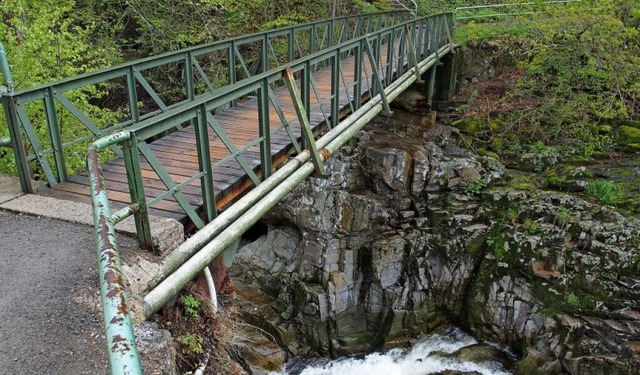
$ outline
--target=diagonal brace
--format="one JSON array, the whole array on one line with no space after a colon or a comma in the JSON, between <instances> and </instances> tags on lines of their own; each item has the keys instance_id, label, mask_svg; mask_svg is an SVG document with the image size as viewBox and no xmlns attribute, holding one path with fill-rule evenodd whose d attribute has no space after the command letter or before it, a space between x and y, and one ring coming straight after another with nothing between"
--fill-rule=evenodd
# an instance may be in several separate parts
<instances>
[{"instance_id":1,"label":"diagonal brace","mask_svg":"<svg viewBox=\"0 0 640 375\"><path fill-rule=\"evenodd\" d=\"M417 57L417 53L416 46L413 41L413 37L410 31L408 24L405 24L404 27L405 38L409 52L411 58L414 65L416 77L416 83L424 83L420 75L419 68L419 62Z\"/></svg>"},{"instance_id":2,"label":"diagonal brace","mask_svg":"<svg viewBox=\"0 0 640 375\"><path fill-rule=\"evenodd\" d=\"M294 105L301 128L301 133L305 140L311 154L311 158L314 164L317 177L326 177L328 176L324 168L323 159L318 150L304 106L302 102L301 96L298 91L293 73L288 65L285 69L283 77L288 89Z\"/></svg>"},{"instance_id":3,"label":"diagonal brace","mask_svg":"<svg viewBox=\"0 0 640 375\"><path fill-rule=\"evenodd\" d=\"M381 97L383 106L383 110L382 114L386 116L390 116L394 113L390 108L389 104L380 75L380 71L378 67L378 62L373 53L369 38L365 38L365 47L372 69L373 77L378 88L378 92Z\"/></svg>"}]
</instances>

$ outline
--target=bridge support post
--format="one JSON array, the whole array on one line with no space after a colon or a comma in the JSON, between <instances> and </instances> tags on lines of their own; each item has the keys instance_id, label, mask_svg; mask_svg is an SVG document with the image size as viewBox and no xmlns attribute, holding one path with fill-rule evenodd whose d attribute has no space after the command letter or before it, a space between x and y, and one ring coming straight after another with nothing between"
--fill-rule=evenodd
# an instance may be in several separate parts
<instances>
[{"instance_id":1,"label":"bridge support post","mask_svg":"<svg viewBox=\"0 0 640 375\"><path fill-rule=\"evenodd\" d=\"M427 93L427 103L430 109L433 107L433 99L435 92L435 83L437 74L436 73L437 68L438 64L435 64L429 69L428 74L427 85L426 89Z\"/></svg>"},{"instance_id":2,"label":"bridge support post","mask_svg":"<svg viewBox=\"0 0 640 375\"><path fill-rule=\"evenodd\" d=\"M434 83L433 101L436 107L441 103L449 102L459 89L458 80L458 75L461 65L461 54L454 51L440 58L441 65L438 68L438 74L436 74L434 78Z\"/></svg>"},{"instance_id":3,"label":"bridge support post","mask_svg":"<svg viewBox=\"0 0 640 375\"><path fill-rule=\"evenodd\" d=\"M136 205L137 209L134 214L134 218L138 242L141 248L153 250L153 240L150 227L146 197L144 192L143 177L140 170L137 166L140 165L139 154L136 138L127 141L123 148L125 165L126 171L132 171L127 173L127 177L132 204Z\"/></svg>"}]
</instances>

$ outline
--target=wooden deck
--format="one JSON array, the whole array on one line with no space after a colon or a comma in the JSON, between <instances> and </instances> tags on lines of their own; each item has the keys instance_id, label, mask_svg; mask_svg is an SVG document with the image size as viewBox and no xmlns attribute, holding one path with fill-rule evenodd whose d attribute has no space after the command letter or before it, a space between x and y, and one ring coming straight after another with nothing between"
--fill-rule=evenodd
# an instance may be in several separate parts
<instances>
[{"instance_id":1,"label":"wooden deck","mask_svg":"<svg viewBox=\"0 0 640 375\"><path fill-rule=\"evenodd\" d=\"M199 172L194 128L189 126L148 144L176 184L181 183ZM241 149L259 137L257 99L253 98L215 114L214 118L233 141L236 148ZM213 171L217 210L219 210L255 185L236 160L232 159ZM109 193L110 203L114 209L124 207L131 202L124 163L122 157L103 164L104 176ZM311 125L315 132L323 131L326 119L330 117L331 77L330 67L314 72L313 77L321 101L326 101L322 107L316 105L319 100L311 89ZM43 191L39 194L72 201L91 203L88 173L83 173ZM281 128L271 132L271 147L274 169L286 162L293 146L272 104L269 123L272 129ZM343 116L351 112L350 103L353 98L352 87L346 92L345 86L350 86L354 83L355 59L351 56L342 62L342 70L339 107ZM187 225L190 220L172 196L150 207L150 214L175 219ZM274 94L296 137L300 137L300 128L292 101L286 87L274 88ZM147 199L151 199L167 191L166 187L147 161L141 156L142 171ZM211 157L214 164L228 156L230 152L210 127L209 132ZM202 196L199 178L181 189L193 207L200 211L202 204ZM365 102L371 80L371 66L365 54L362 59L365 67L362 72L361 96ZM250 166L258 173L260 162L259 145L247 149L242 155ZM386 50L383 44L381 56L386 56Z\"/></svg>"}]
</instances>

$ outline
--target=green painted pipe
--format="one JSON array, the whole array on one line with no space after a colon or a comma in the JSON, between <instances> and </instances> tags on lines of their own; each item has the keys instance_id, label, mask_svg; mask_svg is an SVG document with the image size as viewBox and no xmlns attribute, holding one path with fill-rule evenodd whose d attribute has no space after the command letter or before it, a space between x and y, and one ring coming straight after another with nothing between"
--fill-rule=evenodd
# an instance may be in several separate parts
<instances>
[{"instance_id":1,"label":"green painted pipe","mask_svg":"<svg viewBox=\"0 0 640 375\"><path fill-rule=\"evenodd\" d=\"M7 57L6 51L2 43L0 41L0 69L2 73L4 81L5 92L1 92L4 90L0 90L0 94L11 92L13 89L13 81L11 75L10 68Z\"/></svg>"},{"instance_id":2,"label":"green painted pipe","mask_svg":"<svg viewBox=\"0 0 640 375\"><path fill-rule=\"evenodd\" d=\"M91 195L97 246L101 296L106 336L107 353L112 374L142 375L140 359L136 347L132 323L128 311L123 274L121 270L120 256L115 234L114 219L111 215L105 182L102 173L99 157L100 150L131 138L130 131L124 131L99 139L89 146L87 160L87 166L89 171Z\"/></svg>"}]
</instances>

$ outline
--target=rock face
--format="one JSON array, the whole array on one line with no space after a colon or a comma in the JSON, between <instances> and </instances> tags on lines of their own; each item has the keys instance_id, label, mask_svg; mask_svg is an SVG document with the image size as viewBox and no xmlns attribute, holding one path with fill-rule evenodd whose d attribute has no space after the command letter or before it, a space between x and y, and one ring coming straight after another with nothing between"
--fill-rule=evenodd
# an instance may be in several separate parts
<instances>
[{"instance_id":1,"label":"rock face","mask_svg":"<svg viewBox=\"0 0 640 375\"><path fill-rule=\"evenodd\" d=\"M495 159L477 157L455 146L458 136L450 127L405 130L391 121L380 120L326 163L329 179L311 179L302 184L265 217L265 234L238 250L233 271L237 283L259 290L262 303L252 305L254 323L263 327L290 356L318 353L334 357L402 345L444 323L458 323L482 339L505 344L523 359L518 366L539 369L544 373L596 373L632 373L639 363L640 309L638 305L639 223L567 195L550 193L533 194L495 186L505 171ZM250 294L244 286L238 293L250 300Z\"/></svg>"}]
</instances>

